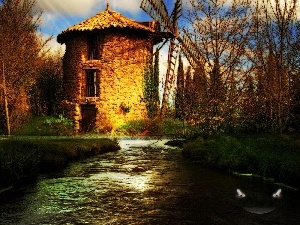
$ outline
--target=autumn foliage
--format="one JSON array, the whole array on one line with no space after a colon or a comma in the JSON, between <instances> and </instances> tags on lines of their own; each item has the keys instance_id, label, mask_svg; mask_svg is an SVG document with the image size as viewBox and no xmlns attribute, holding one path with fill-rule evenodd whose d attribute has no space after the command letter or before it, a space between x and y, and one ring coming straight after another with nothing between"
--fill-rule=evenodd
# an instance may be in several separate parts
<instances>
[{"instance_id":1,"label":"autumn foliage","mask_svg":"<svg viewBox=\"0 0 300 225\"><path fill-rule=\"evenodd\" d=\"M299 130L299 87L300 31L300 21L297 15L299 3L295 0L273 1L265 0L253 2L244 0L230 1L222 0L218 1L209 0L207 1L190 1L185 18L191 40L195 42L196 50L202 57L197 68L191 73L189 67L183 76L180 63L178 68L176 105L177 117L185 120L189 123L196 125L206 133L231 132L281 132Z\"/></svg>"},{"instance_id":2,"label":"autumn foliage","mask_svg":"<svg viewBox=\"0 0 300 225\"><path fill-rule=\"evenodd\" d=\"M41 24L41 12L36 8L34 0L0 0L0 44L1 48L0 53L1 72L0 81L0 132L9 133L21 126L26 119L33 114L46 114L53 113L55 105L57 101L57 96L49 96L51 92L56 91L60 84L58 84L61 75L59 62L57 62L57 56L49 56L45 47L47 41L43 40L38 31ZM55 88L51 87L54 78L56 82ZM45 87L49 88L46 91Z\"/></svg>"},{"instance_id":3,"label":"autumn foliage","mask_svg":"<svg viewBox=\"0 0 300 225\"><path fill-rule=\"evenodd\" d=\"M176 118L196 127L205 134L225 132L281 132L300 131L300 31L299 2L295 0L259 0L255 1L241 0L230 1L226 0L187 0L180 26L185 28L190 38L195 44L195 49L201 57L197 68L184 67L181 58L179 62L174 106ZM0 72L0 133L8 133L8 123L12 130L16 129L31 115L51 115L60 114L59 107L62 93L61 84L62 75L60 55L54 56L47 55L44 50L45 44L38 32L41 21L41 11L37 10L34 0L0 0ZM158 110L158 71L156 67L153 77L148 76L149 87L146 92L149 113L149 117L155 117Z\"/></svg>"}]
</instances>

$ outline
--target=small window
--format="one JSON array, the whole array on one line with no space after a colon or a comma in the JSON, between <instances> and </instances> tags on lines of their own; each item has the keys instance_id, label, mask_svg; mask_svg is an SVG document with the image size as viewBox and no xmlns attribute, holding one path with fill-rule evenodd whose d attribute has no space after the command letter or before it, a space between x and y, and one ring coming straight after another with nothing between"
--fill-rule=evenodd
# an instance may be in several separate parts
<instances>
[{"instance_id":1,"label":"small window","mask_svg":"<svg viewBox=\"0 0 300 225\"><path fill-rule=\"evenodd\" d=\"M103 35L97 34L92 34L94 35L89 35L87 39L88 43L88 59L91 60L95 60L100 59L102 46L103 44Z\"/></svg>"},{"instance_id":2,"label":"small window","mask_svg":"<svg viewBox=\"0 0 300 225\"><path fill-rule=\"evenodd\" d=\"M99 82L97 76L97 72L95 71L89 70L91 71L86 71L86 97L99 97Z\"/></svg>"}]
</instances>

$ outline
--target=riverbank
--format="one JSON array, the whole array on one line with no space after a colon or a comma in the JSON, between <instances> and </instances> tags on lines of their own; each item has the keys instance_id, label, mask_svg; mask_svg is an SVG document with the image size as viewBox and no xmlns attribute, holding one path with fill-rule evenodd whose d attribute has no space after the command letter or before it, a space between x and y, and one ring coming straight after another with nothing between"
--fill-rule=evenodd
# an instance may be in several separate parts
<instances>
[{"instance_id":1,"label":"riverbank","mask_svg":"<svg viewBox=\"0 0 300 225\"><path fill-rule=\"evenodd\" d=\"M106 154L98 156L72 164L62 172L38 179L36 183L5 198L0 198L0 224L136 224L175 224L234 225L249 224L264 225L285 224L292 225L299 224L300 218L299 193L282 187L283 197L280 201L285 202L271 213L262 215L253 214L243 210L240 199L235 198L235 189L240 188L249 196L257 196L258 206L263 207L270 202L271 192L277 190L279 186L275 184L265 184L259 180L246 179L232 176L214 169L204 168L195 163L191 163L182 157L180 149L165 146L166 139L161 140L146 138L131 139L127 138L118 138L122 150L111 154ZM250 203L254 200L250 197Z\"/></svg>"},{"instance_id":2,"label":"riverbank","mask_svg":"<svg viewBox=\"0 0 300 225\"><path fill-rule=\"evenodd\" d=\"M0 193L14 187L22 186L35 180L39 173L49 173L61 170L67 166L70 162L82 159L91 156L103 153L110 151L114 151L120 148L117 141L106 138L76 138L72 137L66 138L24 138L13 137L9 138L4 138L0 139Z\"/></svg>"},{"instance_id":3,"label":"riverbank","mask_svg":"<svg viewBox=\"0 0 300 225\"><path fill-rule=\"evenodd\" d=\"M206 138L199 137L195 140L185 143L183 147L183 154L192 160L199 161L206 166L223 169L233 172L262 175L260 176L273 178L275 181L284 182L295 186L300 187L300 135L298 134L288 135L256 134L254 135L237 136L229 135L219 135Z\"/></svg>"}]
</instances>

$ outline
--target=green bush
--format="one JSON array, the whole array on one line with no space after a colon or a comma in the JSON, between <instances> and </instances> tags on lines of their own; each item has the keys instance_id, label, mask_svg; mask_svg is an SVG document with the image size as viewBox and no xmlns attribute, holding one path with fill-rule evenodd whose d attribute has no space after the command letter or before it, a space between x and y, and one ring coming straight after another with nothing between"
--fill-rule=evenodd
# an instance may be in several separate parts
<instances>
[{"instance_id":1,"label":"green bush","mask_svg":"<svg viewBox=\"0 0 300 225\"><path fill-rule=\"evenodd\" d=\"M164 134L169 135L174 135L181 136L184 132L185 127L184 126L183 122L177 119L164 119L162 122L162 130Z\"/></svg>"},{"instance_id":2,"label":"green bush","mask_svg":"<svg viewBox=\"0 0 300 225\"><path fill-rule=\"evenodd\" d=\"M117 130L117 134L126 135L138 135L142 134L146 132L147 135L164 135L169 136L184 137L189 139L195 137L200 136L200 131L197 126L192 126L180 120L176 119L171 119L169 118L161 120L159 118L155 118L155 119L136 120L127 122L125 125L120 126Z\"/></svg>"},{"instance_id":3,"label":"green bush","mask_svg":"<svg viewBox=\"0 0 300 225\"><path fill-rule=\"evenodd\" d=\"M13 134L16 135L40 136L55 136L70 135L74 134L74 122L71 120L62 116L62 115L57 116L59 117L54 117L44 116L34 117L30 118L26 124L20 129L14 132Z\"/></svg>"},{"instance_id":4,"label":"green bush","mask_svg":"<svg viewBox=\"0 0 300 225\"><path fill-rule=\"evenodd\" d=\"M130 121L123 125L118 128L117 131L118 134L129 135L136 135L141 133L147 129L147 120L132 120L134 121Z\"/></svg>"}]
</instances>

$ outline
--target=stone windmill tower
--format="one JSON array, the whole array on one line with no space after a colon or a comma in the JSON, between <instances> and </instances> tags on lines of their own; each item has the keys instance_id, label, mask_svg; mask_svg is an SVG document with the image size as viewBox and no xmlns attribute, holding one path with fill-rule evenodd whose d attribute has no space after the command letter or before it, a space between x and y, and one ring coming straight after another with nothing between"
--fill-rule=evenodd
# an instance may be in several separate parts
<instances>
[{"instance_id":1,"label":"stone windmill tower","mask_svg":"<svg viewBox=\"0 0 300 225\"><path fill-rule=\"evenodd\" d=\"M143 80L145 67L153 55L153 45L157 44L160 40L157 36L157 26L155 22L137 22L128 18L117 12L111 10L108 3L106 10L97 14L92 17L61 32L57 37L58 42L67 46L63 60L64 109L75 122L77 131L85 132L96 128L102 131L108 131L117 127L131 120L143 119L147 117L146 105L143 101Z\"/></svg>"}]
</instances>

